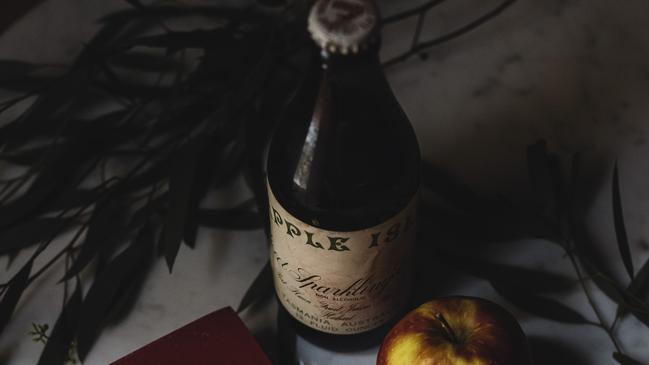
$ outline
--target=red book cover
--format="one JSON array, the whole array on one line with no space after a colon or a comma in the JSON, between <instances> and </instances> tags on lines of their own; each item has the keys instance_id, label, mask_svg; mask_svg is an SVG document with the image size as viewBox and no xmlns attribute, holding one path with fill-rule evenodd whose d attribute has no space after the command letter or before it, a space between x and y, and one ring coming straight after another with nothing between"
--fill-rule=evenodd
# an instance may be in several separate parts
<instances>
[{"instance_id":1,"label":"red book cover","mask_svg":"<svg viewBox=\"0 0 649 365\"><path fill-rule=\"evenodd\" d=\"M112 363L111 365L178 365L182 364L193 365L272 365L244 324L232 309L228 307L209 314L159 339Z\"/></svg>"}]
</instances>

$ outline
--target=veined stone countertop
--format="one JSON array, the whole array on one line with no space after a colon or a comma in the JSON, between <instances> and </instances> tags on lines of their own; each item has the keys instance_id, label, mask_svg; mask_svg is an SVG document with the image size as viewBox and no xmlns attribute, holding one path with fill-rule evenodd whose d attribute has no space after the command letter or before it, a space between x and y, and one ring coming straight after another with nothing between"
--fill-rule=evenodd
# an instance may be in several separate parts
<instances>
[{"instance_id":1,"label":"veined stone countertop","mask_svg":"<svg viewBox=\"0 0 649 365\"><path fill-rule=\"evenodd\" d=\"M386 72L397 96L416 129L424 157L481 193L525 200L529 192L525 148L541 138L567 162L577 151L593 177L588 186L593 192L587 220L600 250L608 256L618 280L624 282L625 274L615 242L610 193L610 177L614 160L618 160L625 214L635 268L640 268L649 254L649 1L643 0L521 0L510 9L475 32L428 51L426 61L415 57ZM85 364L106 364L211 311L227 305L236 307L244 292L268 257L263 232L232 232L203 229L196 250L181 248L173 275L169 273L163 260L158 261L134 310L120 325L106 329ZM95 20L109 10L124 6L121 2L104 2L80 0L48 0L0 37L0 59L23 59L45 63L67 63L96 28ZM486 282L449 272L457 278L452 285L442 285L438 294L458 294L484 296L502 304L516 315L533 344L538 363L558 364L555 353L560 351L566 364L611 364L614 348L606 333L592 326L562 324L530 316L506 303ZM32 342L27 333L32 322L53 324L62 304L54 273L29 292L0 340L0 363L20 365L35 364L43 345ZM439 35L480 15L497 1L455 0L431 10L424 28L424 37ZM504 261L570 273L568 260L559 249L549 243L528 240L516 243L517 249L497 253ZM620 323L617 331L624 351L649 364L649 329L629 316ZM373 365L377 349L345 355L322 352L300 341L298 345L306 364ZM384 28L384 57L409 46L414 20ZM242 315L244 320L265 346L274 335L274 302L266 312ZM591 319L595 317L580 289L557 298ZM609 324L615 312L615 305L594 289L595 298ZM380 2L385 15L424 1L385 1ZM239 186L227 196L243 197L248 193ZM5 267L6 258L1 258L0 267ZM0 278L9 277L3 270Z\"/></svg>"}]
</instances>

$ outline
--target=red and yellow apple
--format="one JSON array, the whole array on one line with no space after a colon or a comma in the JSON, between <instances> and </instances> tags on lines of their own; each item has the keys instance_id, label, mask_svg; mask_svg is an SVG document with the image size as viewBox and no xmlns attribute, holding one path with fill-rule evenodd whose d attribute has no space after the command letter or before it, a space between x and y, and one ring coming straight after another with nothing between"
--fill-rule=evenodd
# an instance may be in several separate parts
<instances>
[{"instance_id":1,"label":"red and yellow apple","mask_svg":"<svg viewBox=\"0 0 649 365\"><path fill-rule=\"evenodd\" d=\"M528 365L532 363L525 334L513 316L499 305L484 299L469 297L448 297L430 301L413 310L394 326L385 338L378 354L377 365Z\"/></svg>"}]
</instances>

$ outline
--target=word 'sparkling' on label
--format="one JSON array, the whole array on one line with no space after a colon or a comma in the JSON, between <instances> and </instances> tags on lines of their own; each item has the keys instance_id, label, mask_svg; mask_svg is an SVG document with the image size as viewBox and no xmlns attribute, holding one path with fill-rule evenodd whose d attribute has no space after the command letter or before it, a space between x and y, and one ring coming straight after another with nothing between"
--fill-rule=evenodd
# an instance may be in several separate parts
<instances>
[{"instance_id":1,"label":"word 'sparkling' on label","mask_svg":"<svg viewBox=\"0 0 649 365\"><path fill-rule=\"evenodd\" d=\"M281 206L268 186L270 207L271 241L271 265L273 269L275 286L280 301L292 316L306 325L323 332L335 334L356 334L376 328L387 322L403 308L410 293L412 249L415 233L416 197L400 213L375 227L349 232L328 231L308 224L293 216Z\"/></svg>"}]
</instances>

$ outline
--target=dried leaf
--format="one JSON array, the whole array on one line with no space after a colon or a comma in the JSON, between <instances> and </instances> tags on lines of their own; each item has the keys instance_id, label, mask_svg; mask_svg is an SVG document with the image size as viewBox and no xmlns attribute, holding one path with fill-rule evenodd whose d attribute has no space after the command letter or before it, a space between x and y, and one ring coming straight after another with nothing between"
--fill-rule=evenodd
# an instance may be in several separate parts
<instances>
[{"instance_id":1,"label":"dried leaf","mask_svg":"<svg viewBox=\"0 0 649 365\"><path fill-rule=\"evenodd\" d=\"M612 197L614 220L614 224L618 246L622 260L631 280L633 280L634 274L633 262L631 256L627 234L623 216L623 211L619 183L619 177L617 161L614 167L612 186Z\"/></svg>"},{"instance_id":2,"label":"dried leaf","mask_svg":"<svg viewBox=\"0 0 649 365\"><path fill-rule=\"evenodd\" d=\"M233 209L200 209L198 215L198 224L210 228L237 230L253 230L262 228L263 224L260 214L258 212L245 210Z\"/></svg>"},{"instance_id":3,"label":"dried leaf","mask_svg":"<svg viewBox=\"0 0 649 365\"><path fill-rule=\"evenodd\" d=\"M2 334L11 317L18 302L28 284L33 262L31 259L21 269L11 280L9 287L6 290L0 302L0 334Z\"/></svg>"},{"instance_id":4,"label":"dried leaf","mask_svg":"<svg viewBox=\"0 0 649 365\"><path fill-rule=\"evenodd\" d=\"M68 358L70 348L78 323L79 311L82 306L82 290L80 282L77 282L76 288L69 300L60 314L43 350L39 359L38 365L65 365Z\"/></svg>"},{"instance_id":5,"label":"dried leaf","mask_svg":"<svg viewBox=\"0 0 649 365\"><path fill-rule=\"evenodd\" d=\"M96 278L87 294L80 312L79 327L77 335L79 357L83 362L98 336L102 328L106 324L109 314L115 303L129 286L132 276L137 273L142 262L152 255L152 247L142 239L136 239L129 247L108 263L106 269ZM139 235L150 234L143 228Z\"/></svg>"},{"instance_id":6,"label":"dried leaf","mask_svg":"<svg viewBox=\"0 0 649 365\"><path fill-rule=\"evenodd\" d=\"M561 303L549 298L538 296L532 293L527 292L520 288L515 288L492 282L493 288L501 295L510 302L521 309L543 318L566 323L579 324L593 324L581 314L573 309L568 307Z\"/></svg>"},{"instance_id":7,"label":"dried leaf","mask_svg":"<svg viewBox=\"0 0 649 365\"><path fill-rule=\"evenodd\" d=\"M270 262L267 262L252 283L244 295L237 309L238 313L242 312L256 302L257 302L266 297L268 294L273 292L273 276Z\"/></svg>"},{"instance_id":8,"label":"dried leaf","mask_svg":"<svg viewBox=\"0 0 649 365\"><path fill-rule=\"evenodd\" d=\"M184 229L189 207L194 179L196 174L197 154L200 149L200 143L194 141L188 143L178 154L172 164L169 179L169 204L162 233L161 240L167 264L170 272L172 271L174 262L180 247L181 241L183 237Z\"/></svg>"},{"instance_id":9,"label":"dried leaf","mask_svg":"<svg viewBox=\"0 0 649 365\"><path fill-rule=\"evenodd\" d=\"M634 359L627 355L618 352L614 352L613 354L613 358L620 364L625 365L644 365L644 364Z\"/></svg>"}]
</instances>

